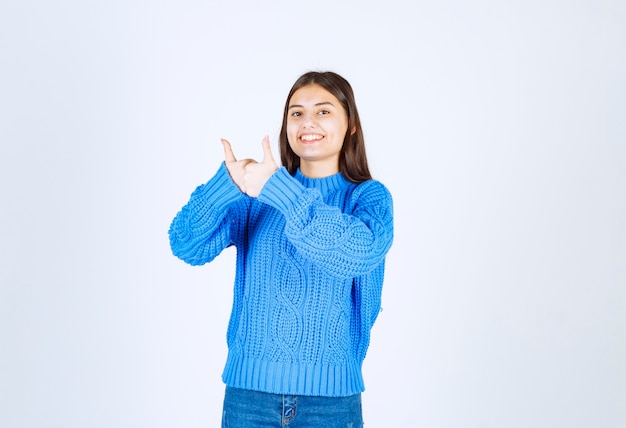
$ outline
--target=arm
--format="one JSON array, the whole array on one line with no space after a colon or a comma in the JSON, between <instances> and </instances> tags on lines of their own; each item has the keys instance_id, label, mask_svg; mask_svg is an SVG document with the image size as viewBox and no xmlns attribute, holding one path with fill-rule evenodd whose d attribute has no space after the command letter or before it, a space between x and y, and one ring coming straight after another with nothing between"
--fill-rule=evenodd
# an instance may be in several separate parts
<instances>
[{"instance_id":1,"label":"arm","mask_svg":"<svg viewBox=\"0 0 626 428\"><path fill-rule=\"evenodd\" d=\"M349 203L350 213L344 213L338 208L325 204L320 193L315 189L306 189L282 167L266 183L259 196L259 200L272 206L282 212L286 220L285 232L289 240L296 248L301 255L335 276L345 278L356 277L371 272L384 260L393 240L393 216L392 199L388 190L380 183L373 180L360 184L353 192Z\"/></svg>"},{"instance_id":2,"label":"arm","mask_svg":"<svg viewBox=\"0 0 626 428\"><path fill-rule=\"evenodd\" d=\"M249 198L243 194L230 178L226 167L223 162L214 177L206 183L196 188L188 202L175 217L172 222L169 231L170 246L174 255L192 265L200 265L211 261L225 248L237 242L240 231L244 229Z\"/></svg>"}]
</instances>

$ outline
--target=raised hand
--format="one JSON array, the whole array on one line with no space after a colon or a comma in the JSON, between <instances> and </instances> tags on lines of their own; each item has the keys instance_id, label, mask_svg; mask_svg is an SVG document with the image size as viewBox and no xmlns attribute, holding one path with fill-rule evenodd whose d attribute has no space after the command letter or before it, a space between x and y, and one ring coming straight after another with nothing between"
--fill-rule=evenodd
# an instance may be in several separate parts
<instances>
[{"instance_id":1,"label":"raised hand","mask_svg":"<svg viewBox=\"0 0 626 428\"><path fill-rule=\"evenodd\" d=\"M271 177L278 168L277 164L272 154L268 135L262 139L263 153L263 162L251 162L245 165L244 170L244 180L246 191L244 192L253 197L257 197L260 193L267 180Z\"/></svg>"},{"instance_id":2,"label":"raised hand","mask_svg":"<svg viewBox=\"0 0 626 428\"><path fill-rule=\"evenodd\" d=\"M226 166L232 179L241 191L253 197L257 197L266 182L278 168L278 166L272 154L268 136L264 136L262 143L264 153L262 162L257 162L252 159L237 160L228 141L222 138L224 149Z\"/></svg>"},{"instance_id":3,"label":"raised hand","mask_svg":"<svg viewBox=\"0 0 626 428\"><path fill-rule=\"evenodd\" d=\"M232 150L231 145L229 141L225 139L220 139L223 145L225 157L225 164L233 182L237 185L242 192L246 193L245 182L244 183L245 166L251 162L256 162L252 159L237 160Z\"/></svg>"}]
</instances>

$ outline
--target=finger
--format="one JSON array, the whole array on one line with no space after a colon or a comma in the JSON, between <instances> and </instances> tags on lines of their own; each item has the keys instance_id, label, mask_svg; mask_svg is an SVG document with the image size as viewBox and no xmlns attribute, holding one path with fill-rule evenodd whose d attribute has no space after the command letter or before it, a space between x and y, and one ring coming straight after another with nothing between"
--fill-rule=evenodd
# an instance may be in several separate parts
<instances>
[{"instance_id":1,"label":"finger","mask_svg":"<svg viewBox=\"0 0 626 428\"><path fill-rule=\"evenodd\" d=\"M231 143L227 140L222 138L221 141L223 145L224 149L225 161L228 162L236 162L237 160L232 150Z\"/></svg>"},{"instance_id":2,"label":"finger","mask_svg":"<svg viewBox=\"0 0 626 428\"><path fill-rule=\"evenodd\" d=\"M274 163L275 163L273 155L271 149L270 141L269 140L269 136L266 135L263 139L262 141L263 151L263 163L270 161Z\"/></svg>"}]
</instances>

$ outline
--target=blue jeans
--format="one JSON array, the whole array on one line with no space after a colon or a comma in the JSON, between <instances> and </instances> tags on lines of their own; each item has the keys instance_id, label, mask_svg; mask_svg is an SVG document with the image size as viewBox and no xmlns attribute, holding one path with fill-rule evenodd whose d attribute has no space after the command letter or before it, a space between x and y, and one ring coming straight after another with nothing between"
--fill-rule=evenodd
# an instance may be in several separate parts
<instances>
[{"instance_id":1,"label":"blue jeans","mask_svg":"<svg viewBox=\"0 0 626 428\"><path fill-rule=\"evenodd\" d=\"M360 394L344 397L326 397L274 394L262 392L226 387L223 410L222 428L255 428L259 427L274 428L284 427L293 428L362 428L363 424Z\"/></svg>"}]
</instances>

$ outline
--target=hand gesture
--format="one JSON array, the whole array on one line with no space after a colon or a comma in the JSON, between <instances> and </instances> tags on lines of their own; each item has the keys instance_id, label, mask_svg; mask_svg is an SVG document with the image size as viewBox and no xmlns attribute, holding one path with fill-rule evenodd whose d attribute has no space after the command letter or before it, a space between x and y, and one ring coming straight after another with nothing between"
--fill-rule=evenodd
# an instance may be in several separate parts
<instances>
[{"instance_id":1,"label":"hand gesture","mask_svg":"<svg viewBox=\"0 0 626 428\"><path fill-rule=\"evenodd\" d=\"M239 187L241 191L253 197L257 197L260 193L267 180L271 177L278 168L278 166L272 154L268 135L262 139L263 153L263 162L258 162L252 159L237 160L232 150L231 144L227 140L222 139L225 156L225 164L234 183Z\"/></svg>"},{"instance_id":2,"label":"hand gesture","mask_svg":"<svg viewBox=\"0 0 626 428\"><path fill-rule=\"evenodd\" d=\"M237 160L232 150L231 145L229 141L224 139L220 139L223 145L225 157L225 164L233 182L237 185L242 192L246 192L244 179L245 171L245 166L249 163L254 161L253 159L249 159Z\"/></svg>"}]
</instances>

